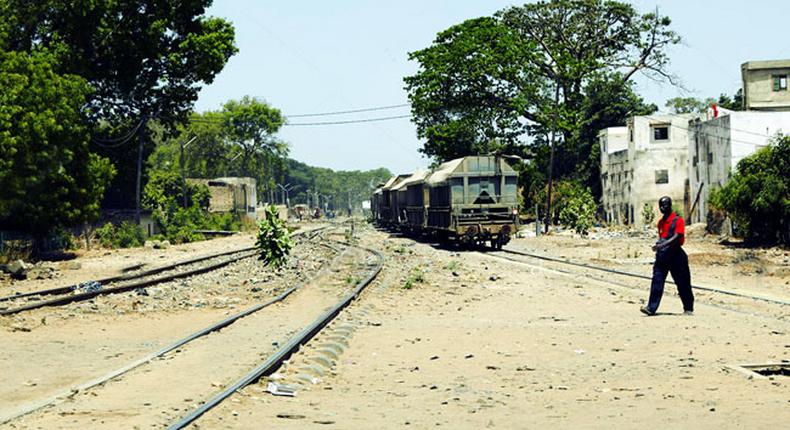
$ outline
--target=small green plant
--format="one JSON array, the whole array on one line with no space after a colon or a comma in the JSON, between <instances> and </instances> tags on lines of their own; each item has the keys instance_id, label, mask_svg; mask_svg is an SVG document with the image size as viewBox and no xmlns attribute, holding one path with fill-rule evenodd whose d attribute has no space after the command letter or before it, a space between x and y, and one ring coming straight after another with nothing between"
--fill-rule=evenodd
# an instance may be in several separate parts
<instances>
[{"instance_id":1,"label":"small green plant","mask_svg":"<svg viewBox=\"0 0 790 430\"><path fill-rule=\"evenodd\" d=\"M415 284L425 282L424 271L419 267L415 267L410 270L409 274L404 282L403 289L412 289Z\"/></svg>"},{"instance_id":2,"label":"small green plant","mask_svg":"<svg viewBox=\"0 0 790 430\"><path fill-rule=\"evenodd\" d=\"M462 265L459 261L452 261L443 267L447 270L453 271L456 271L460 269Z\"/></svg>"},{"instance_id":3,"label":"small green plant","mask_svg":"<svg viewBox=\"0 0 790 430\"><path fill-rule=\"evenodd\" d=\"M655 220L655 212L651 203L645 201L642 211L642 217L644 225L652 225Z\"/></svg>"},{"instance_id":4,"label":"small green plant","mask_svg":"<svg viewBox=\"0 0 790 430\"><path fill-rule=\"evenodd\" d=\"M278 213L274 206L270 206L265 213L265 218L258 223L259 229L256 245L260 254L259 259L263 261L265 265L270 265L276 268L282 267L285 263L293 245L290 233L284 221L279 218Z\"/></svg>"}]
</instances>

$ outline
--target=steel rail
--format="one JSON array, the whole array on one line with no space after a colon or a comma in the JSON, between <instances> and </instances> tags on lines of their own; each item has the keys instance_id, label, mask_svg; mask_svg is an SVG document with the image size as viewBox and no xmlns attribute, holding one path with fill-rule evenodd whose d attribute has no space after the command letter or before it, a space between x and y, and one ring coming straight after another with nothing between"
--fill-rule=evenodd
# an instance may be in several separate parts
<instances>
[{"instance_id":1,"label":"steel rail","mask_svg":"<svg viewBox=\"0 0 790 430\"><path fill-rule=\"evenodd\" d=\"M502 249L499 252L525 256L542 260L561 263L593 270L597 270L605 272L644 279L651 280L653 277L635 273L577 262L565 259L560 259L552 257L525 252L507 249ZM716 288L696 285L692 285L692 288L695 289L729 295L783 305L790 305L790 302L776 299L742 293ZM670 281L667 278L667 282L675 283L674 280Z\"/></svg>"},{"instance_id":2,"label":"steel rail","mask_svg":"<svg viewBox=\"0 0 790 430\"><path fill-rule=\"evenodd\" d=\"M115 294L129 291L182 278L193 276L215 270L228 265L232 263L255 255L256 251L250 251L239 256L230 258L216 263L183 272L168 275L156 278L141 280L124 285L115 287L103 288L101 290L84 292L43 301L0 311L0 316L5 316L49 306L57 306L79 301L85 301L101 295Z\"/></svg>"},{"instance_id":3,"label":"steel rail","mask_svg":"<svg viewBox=\"0 0 790 430\"><path fill-rule=\"evenodd\" d=\"M243 255L200 268L152 279L139 281L117 287L103 288L101 290L74 294L49 300L42 301L14 308L0 310L0 317L49 306L56 306L91 299L100 295L123 293L131 290L200 274L215 270L240 260L254 256L256 247L248 247L195 258L156 268L130 276L124 275L95 281L101 283L108 283L128 281L158 274L165 271L215 258L243 252ZM5 297L3 299L9 300L37 295L44 295L65 294L76 290L78 285L69 286ZM294 233L294 237L322 231L330 227L320 227L320 228Z\"/></svg>"},{"instance_id":4,"label":"steel rail","mask_svg":"<svg viewBox=\"0 0 790 430\"><path fill-rule=\"evenodd\" d=\"M357 283L356 288L332 308L327 311L300 332L294 336L265 361L227 389L221 392L187 415L168 427L169 430L175 430L182 429L219 404L238 390L256 381L262 377L272 373L293 353L302 345L306 343L311 339L324 327L330 322L361 293L363 289L373 281L383 268L384 257L380 252L368 248L358 247L362 249L371 252L378 260L373 268L372 272L364 279Z\"/></svg>"},{"instance_id":5,"label":"steel rail","mask_svg":"<svg viewBox=\"0 0 790 430\"><path fill-rule=\"evenodd\" d=\"M192 341L224 328L243 318L259 311L273 304L281 302L316 276L313 276L307 281L292 287L272 299L249 308L176 341L165 347L104 375L49 397L49 398L28 403L12 414L5 417L0 417L1 425L50 405L75 393L86 390L105 383L151 361ZM343 253L341 252L331 261L333 262ZM320 273L319 269L316 274Z\"/></svg>"},{"instance_id":6,"label":"steel rail","mask_svg":"<svg viewBox=\"0 0 790 430\"><path fill-rule=\"evenodd\" d=\"M126 274L94 280L84 281L87 282L93 281L103 284L135 279L156 274L182 266L199 262L214 258L255 249L252 247L248 247L230 251L189 259L151 269L133 274ZM8 301L26 297L35 296L52 295L72 292L78 288L80 284L75 284L67 286L12 295L10 296L0 297L0 302Z\"/></svg>"}]
</instances>

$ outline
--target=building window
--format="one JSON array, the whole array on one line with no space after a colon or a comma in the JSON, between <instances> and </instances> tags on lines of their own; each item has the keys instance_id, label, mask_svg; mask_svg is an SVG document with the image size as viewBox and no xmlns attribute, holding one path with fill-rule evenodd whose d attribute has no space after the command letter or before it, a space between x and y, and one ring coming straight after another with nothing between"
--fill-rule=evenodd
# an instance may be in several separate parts
<instances>
[{"instance_id":1,"label":"building window","mask_svg":"<svg viewBox=\"0 0 790 430\"><path fill-rule=\"evenodd\" d=\"M668 170L656 170L655 173L655 183L658 184L666 184L669 182L668 179Z\"/></svg>"},{"instance_id":2,"label":"building window","mask_svg":"<svg viewBox=\"0 0 790 430\"><path fill-rule=\"evenodd\" d=\"M669 125L659 125L657 126L652 126L653 136L653 141L664 141L669 140Z\"/></svg>"},{"instance_id":3,"label":"building window","mask_svg":"<svg viewBox=\"0 0 790 430\"><path fill-rule=\"evenodd\" d=\"M709 164L713 164L713 154L712 152L708 152L707 157L707 163Z\"/></svg>"},{"instance_id":4,"label":"building window","mask_svg":"<svg viewBox=\"0 0 790 430\"><path fill-rule=\"evenodd\" d=\"M633 142L634 141L633 128L631 127L629 127L629 142Z\"/></svg>"},{"instance_id":5,"label":"building window","mask_svg":"<svg viewBox=\"0 0 790 430\"><path fill-rule=\"evenodd\" d=\"M787 75L772 75L773 87L773 91L787 91L788 88Z\"/></svg>"}]
</instances>

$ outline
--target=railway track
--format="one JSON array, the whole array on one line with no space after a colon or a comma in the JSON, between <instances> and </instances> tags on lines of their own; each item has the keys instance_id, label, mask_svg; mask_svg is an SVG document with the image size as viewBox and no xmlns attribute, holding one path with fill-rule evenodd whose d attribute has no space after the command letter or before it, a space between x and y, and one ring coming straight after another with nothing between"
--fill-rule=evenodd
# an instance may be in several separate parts
<instances>
[{"instance_id":1,"label":"railway track","mask_svg":"<svg viewBox=\"0 0 790 430\"><path fill-rule=\"evenodd\" d=\"M147 270L60 287L0 297L0 316L5 316L50 306L59 306L75 302L90 300L98 296L122 293L197 275L220 269L230 264L256 255L254 246L202 256ZM331 227L319 227L321 228L294 233L294 237L306 236L310 238Z\"/></svg>"},{"instance_id":2,"label":"railway track","mask_svg":"<svg viewBox=\"0 0 790 430\"><path fill-rule=\"evenodd\" d=\"M636 286L614 280L610 275L615 275L631 279L652 280L650 276L595 265L576 261L511 249L504 249L496 252L486 252L481 254L489 257L545 268L534 263L526 261L523 257L543 261L568 267L576 268L576 270L559 269L555 267L550 269L565 274L575 276L591 276L591 272L603 273L607 277L593 277L599 281L635 290ZM706 286L692 285L693 290L703 291L716 295L748 300L782 306L790 305L790 302L784 300ZM774 319L782 319L772 315L768 315L761 313L752 313L714 303L704 303L708 305L729 311L767 317ZM675 284L669 277L665 282ZM643 287L641 290L647 291Z\"/></svg>"},{"instance_id":3,"label":"railway track","mask_svg":"<svg viewBox=\"0 0 790 430\"><path fill-rule=\"evenodd\" d=\"M120 401L126 402L137 396L139 400L147 400L143 405L157 405L151 394L159 391L151 386L167 387L170 392L161 395L167 416L181 410L184 400L201 399L194 409L179 417L168 417L172 428L183 428L241 388L275 371L285 359L314 336L358 296L362 290L374 280L383 266L383 257L377 251L345 245L335 247L342 252L330 264L334 267L342 254L352 254L345 270L333 269L323 276L324 280L291 287L279 296L216 323L121 368L50 398L29 404L10 416L0 417L0 423L12 420L23 427L35 425L27 419L38 422L41 417L30 413L39 410L54 421L44 421L43 426L48 427L54 423L66 427L90 425L89 416L106 416L104 411L94 409L84 414L69 412L67 407L53 417L49 409L41 410L46 406L66 400L70 403L107 398L107 402ZM317 294L324 303L337 292L327 292L325 283L343 283L344 275L348 271L364 273L363 277L344 292L341 299L330 305L306 305L299 301ZM233 383L220 379L222 375L240 371L240 365L218 360L243 361L251 356L258 356L259 362ZM140 413L138 404L130 404L117 413L124 417L127 412L136 415ZM295 326L311 310L316 311L308 322ZM216 390L217 386L227 387L211 396L205 395L208 387ZM156 426L162 426L161 416L148 416L145 420L153 420ZM197 364L202 371L198 374L193 369L185 370ZM89 395L74 394L94 388ZM125 428L131 424L125 418L120 421ZM103 427L113 428L110 418ZM132 371L145 364L150 365L140 371ZM238 339L245 339L249 342L244 346ZM68 417L74 417L75 422L69 422ZM117 380L119 375L125 375L122 380ZM292 300L297 290L301 292ZM194 344L195 339L205 339ZM223 380L220 384L210 381Z\"/></svg>"}]
</instances>

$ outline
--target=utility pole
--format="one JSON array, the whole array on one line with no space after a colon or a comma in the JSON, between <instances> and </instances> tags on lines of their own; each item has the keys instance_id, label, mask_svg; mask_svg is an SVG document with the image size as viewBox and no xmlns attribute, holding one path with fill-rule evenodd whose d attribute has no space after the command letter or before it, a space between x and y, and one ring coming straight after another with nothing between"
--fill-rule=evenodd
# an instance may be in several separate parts
<instances>
[{"instance_id":1,"label":"utility pole","mask_svg":"<svg viewBox=\"0 0 790 430\"><path fill-rule=\"evenodd\" d=\"M289 191L294 187L289 183L284 186L280 184L276 184L276 186L280 188L282 190L282 194L283 202L288 208L290 208L289 197Z\"/></svg>"},{"instance_id":2,"label":"utility pole","mask_svg":"<svg viewBox=\"0 0 790 430\"><path fill-rule=\"evenodd\" d=\"M547 207L546 220L543 232L548 233L551 221L551 201L552 193L553 171L553 164L555 149L555 135L557 126L557 122L559 98L559 76L557 73L555 91L554 115L552 129L551 128L550 157L548 177Z\"/></svg>"},{"instance_id":3,"label":"utility pole","mask_svg":"<svg viewBox=\"0 0 790 430\"><path fill-rule=\"evenodd\" d=\"M137 168L136 181L135 210L135 223L140 226L141 216L141 181L142 167L144 144L144 138L147 126L148 116L144 114L141 119L142 123L140 127L138 137L139 141L138 150Z\"/></svg>"},{"instance_id":4,"label":"utility pole","mask_svg":"<svg viewBox=\"0 0 790 430\"><path fill-rule=\"evenodd\" d=\"M347 214L349 218L351 217L352 213L351 193L351 189L350 188L346 191L348 191L348 214Z\"/></svg>"},{"instance_id":5,"label":"utility pole","mask_svg":"<svg viewBox=\"0 0 790 430\"><path fill-rule=\"evenodd\" d=\"M198 136L195 136L185 143L182 142L180 146L180 164L182 176L182 187L183 207L186 208L187 206L187 192L186 173L184 152L185 148L195 140Z\"/></svg>"}]
</instances>

